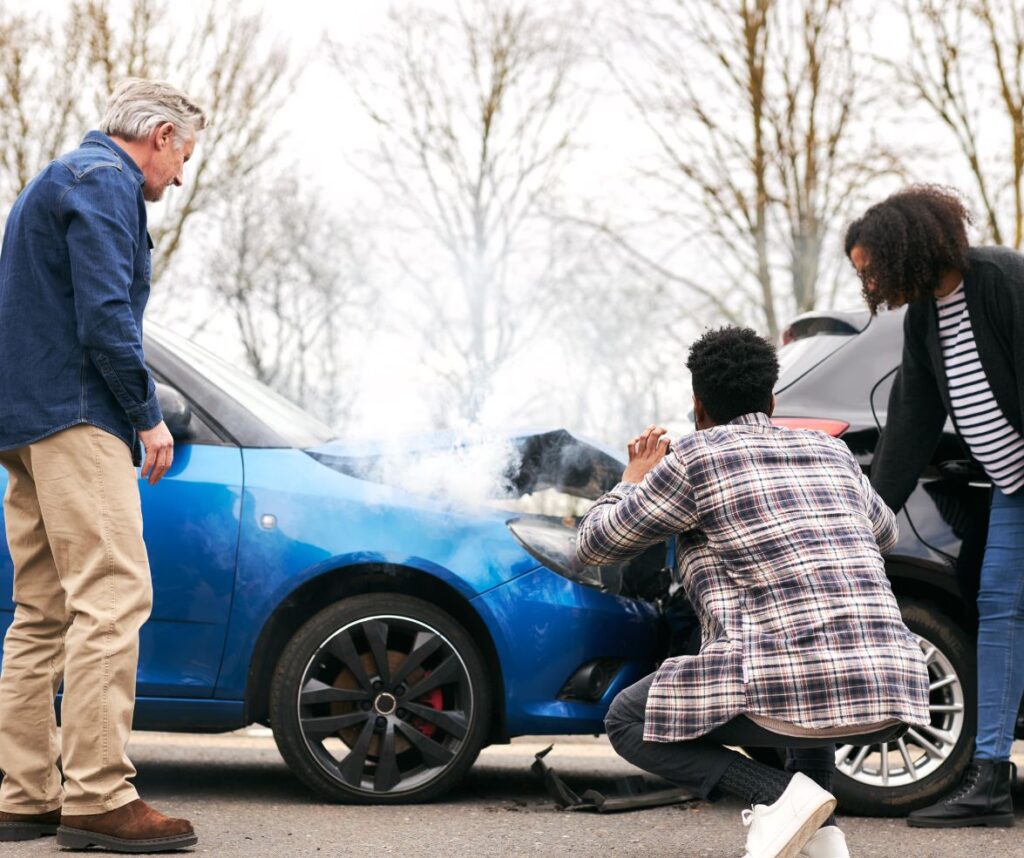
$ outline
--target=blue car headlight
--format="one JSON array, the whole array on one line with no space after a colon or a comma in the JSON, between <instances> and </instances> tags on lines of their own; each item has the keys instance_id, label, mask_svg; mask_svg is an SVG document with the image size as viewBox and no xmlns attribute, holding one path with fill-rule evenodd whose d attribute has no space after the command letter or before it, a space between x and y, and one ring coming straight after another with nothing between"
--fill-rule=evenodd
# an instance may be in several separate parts
<instances>
[{"instance_id":1,"label":"blue car headlight","mask_svg":"<svg viewBox=\"0 0 1024 858\"><path fill-rule=\"evenodd\" d=\"M576 530L559 520L528 518L518 518L508 521L507 525L512 534L528 553L553 571L578 583L604 591L616 593L620 590L622 579L622 565L601 567L584 565L578 561L576 554Z\"/></svg>"}]
</instances>

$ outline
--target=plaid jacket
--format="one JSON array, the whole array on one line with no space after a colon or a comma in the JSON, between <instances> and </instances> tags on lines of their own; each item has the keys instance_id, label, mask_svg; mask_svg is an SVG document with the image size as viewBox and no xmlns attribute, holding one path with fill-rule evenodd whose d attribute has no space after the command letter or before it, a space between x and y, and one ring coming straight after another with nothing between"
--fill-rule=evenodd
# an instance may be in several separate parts
<instances>
[{"instance_id":1,"label":"plaid jacket","mask_svg":"<svg viewBox=\"0 0 1024 858\"><path fill-rule=\"evenodd\" d=\"M665 742L695 738L741 713L752 713L811 728L857 727L891 719L927 725L929 682L922 651L903 622L880 556L896 542L895 517L875 493L845 444L820 432L775 428L765 414L759 413L683 437L639 485L621 483L597 502L580 524L577 546L580 561L595 565L619 562L672 535L677 535L678 575L701 620L703 637L700 654L665 660L656 674L647 703L644 740Z\"/></svg>"}]
</instances>

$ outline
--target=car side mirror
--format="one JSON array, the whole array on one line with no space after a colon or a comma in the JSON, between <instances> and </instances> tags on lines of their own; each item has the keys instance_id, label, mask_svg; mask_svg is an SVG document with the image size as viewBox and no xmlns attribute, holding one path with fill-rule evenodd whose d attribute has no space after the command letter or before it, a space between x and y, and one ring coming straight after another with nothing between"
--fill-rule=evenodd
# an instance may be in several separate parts
<instances>
[{"instance_id":1,"label":"car side mirror","mask_svg":"<svg viewBox=\"0 0 1024 858\"><path fill-rule=\"evenodd\" d=\"M164 420L173 438L177 441L189 440L193 436L191 408L188 402L180 392L169 386L159 382L155 384L158 401L160 405Z\"/></svg>"}]
</instances>

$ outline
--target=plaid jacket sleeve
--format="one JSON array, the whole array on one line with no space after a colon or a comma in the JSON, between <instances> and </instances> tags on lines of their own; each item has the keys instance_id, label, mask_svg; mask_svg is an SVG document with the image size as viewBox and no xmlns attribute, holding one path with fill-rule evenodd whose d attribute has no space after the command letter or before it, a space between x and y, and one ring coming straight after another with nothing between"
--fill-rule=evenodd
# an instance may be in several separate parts
<instances>
[{"instance_id":1,"label":"plaid jacket sleeve","mask_svg":"<svg viewBox=\"0 0 1024 858\"><path fill-rule=\"evenodd\" d=\"M621 483L598 500L580 523L577 540L577 558L588 565L603 565L626 560L672 535L697 528L699 524L693 490L683 463L673 452L660 461L639 484Z\"/></svg>"},{"instance_id":2,"label":"plaid jacket sleeve","mask_svg":"<svg viewBox=\"0 0 1024 858\"><path fill-rule=\"evenodd\" d=\"M867 476L861 473L860 479L869 517L871 521L874 535L880 551L883 555L888 553L896 544L898 537L898 529L895 515L876 492Z\"/></svg>"}]
</instances>

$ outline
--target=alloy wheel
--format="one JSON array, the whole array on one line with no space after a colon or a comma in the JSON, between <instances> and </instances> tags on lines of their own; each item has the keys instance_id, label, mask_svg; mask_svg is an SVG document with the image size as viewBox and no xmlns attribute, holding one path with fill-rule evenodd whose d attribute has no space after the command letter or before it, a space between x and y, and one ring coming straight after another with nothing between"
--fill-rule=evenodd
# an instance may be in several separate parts
<instances>
[{"instance_id":1,"label":"alloy wheel","mask_svg":"<svg viewBox=\"0 0 1024 858\"><path fill-rule=\"evenodd\" d=\"M296 704L302 737L313 758L328 775L351 790L368 795L393 795L419 789L442 775L458 757L466 741L473 715L474 699L468 670L460 653L442 633L422 621L403 616L379 615L361 618L341 628L324 640L307 664L300 683Z\"/></svg>"},{"instance_id":2,"label":"alloy wheel","mask_svg":"<svg viewBox=\"0 0 1024 858\"><path fill-rule=\"evenodd\" d=\"M929 675L929 701L930 723L925 727L912 727L897 741L864 746L840 745L836 754L837 771L862 784L885 789L909 785L928 777L945 764L960 739L965 723L965 701L962 681L949 658L935 645L920 635L915 635L925 657Z\"/></svg>"}]
</instances>

